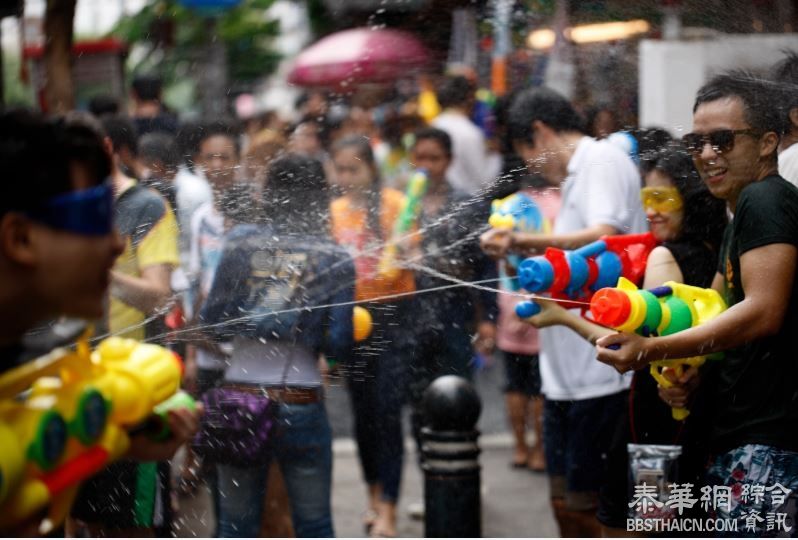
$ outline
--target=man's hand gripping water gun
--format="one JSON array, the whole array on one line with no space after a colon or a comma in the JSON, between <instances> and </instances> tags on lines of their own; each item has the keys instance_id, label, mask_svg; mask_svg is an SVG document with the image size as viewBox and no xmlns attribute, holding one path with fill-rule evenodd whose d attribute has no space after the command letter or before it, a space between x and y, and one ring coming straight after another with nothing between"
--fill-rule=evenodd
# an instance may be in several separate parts
<instances>
[{"instance_id":1,"label":"man's hand gripping water gun","mask_svg":"<svg viewBox=\"0 0 798 540\"><path fill-rule=\"evenodd\" d=\"M171 352L159 346L113 337L105 340L92 352L84 335L74 350L60 349L0 376L0 531L10 531L21 524L40 518L45 509L48 513L39 526L39 533L45 534L62 523L67 516L81 483L114 461L126 455L149 460L166 459L196 431L199 411L191 397L179 391L182 368L180 360Z\"/></svg>"},{"instance_id":2,"label":"man's hand gripping water gun","mask_svg":"<svg viewBox=\"0 0 798 540\"><path fill-rule=\"evenodd\" d=\"M640 290L628 280L621 278L617 287L601 289L594 294L589 305L593 323L622 332L632 332L644 337L671 335L704 323L716 317L726 309L726 304L716 290L690 286L674 282L668 282L663 286L648 290ZM698 356L693 358L661 360L650 362L650 372L662 388L671 388L674 381L680 381L685 373L685 368L698 367L704 363L706 356ZM573 321L566 321L567 312L553 308L543 324L563 324L574 325ZM516 310L519 317L527 319L538 315L540 307L529 302L520 304ZM690 414L684 407L673 407L673 419L682 420ZM616 350L620 346L610 345Z\"/></svg>"},{"instance_id":3,"label":"man's hand gripping water gun","mask_svg":"<svg viewBox=\"0 0 798 540\"><path fill-rule=\"evenodd\" d=\"M401 211L394 224L391 238L385 246L378 267L378 275L390 280L396 280L399 276L401 269L396 265L399 249L399 245L404 237L408 235L417 222L421 207L421 203L428 186L428 177L424 170L418 169L410 178L406 189L404 202Z\"/></svg>"}]
</instances>

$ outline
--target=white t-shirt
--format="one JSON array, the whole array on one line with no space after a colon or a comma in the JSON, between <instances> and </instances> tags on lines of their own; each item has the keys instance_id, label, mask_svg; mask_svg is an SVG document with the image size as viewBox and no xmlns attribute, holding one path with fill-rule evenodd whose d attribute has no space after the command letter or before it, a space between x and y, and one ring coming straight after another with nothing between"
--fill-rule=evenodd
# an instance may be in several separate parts
<instances>
[{"instance_id":1,"label":"white t-shirt","mask_svg":"<svg viewBox=\"0 0 798 540\"><path fill-rule=\"evenodd\" d=\"M191 220L197 209L204 204L209 203L212 199L212 193L208 183L201 175L193 173L181 165L174 180L176 189L177 211L176 218L181 229L180 240L181 264L188 264L187 258L190 248Z\"/></svg>"},{"instance_id":2,"label":"white t-shirt","mask_svg":"<svg viewBox=\"0 0 798 540\"><path fill-rule=\"evenodd\" d=\"M603 224L613 226L620 234L641 233L648 229L640 198L641 182L639 172L629 157L609 142L583 137L579 142L574 154L568 164L568 174L561 187L562 203L553 229L554 234L564 234ZM540 330L541 353L540 362L543 394L550 400L583 400L610 395L629 388L631 374L621 375L613 368L597 361L594 346L566 327L556 326Z\"/></svg>"},{"instance_id":3,"label":"white t-shirt","mask_svg":"<svg viewBox=\"0 0 798 540\"><path fill-rule=\"evenodd\" d=\"M216 269L221 259L224 234L224 217L218 213L212 202L207 202L198 208L191 219L191 237L189 261L189 273L199 285L198 289L202 297L206 298L212 285ZM225 358L197 347L197 364L199 368L211 370L222 370L226 368Z\"/></svg>"},{"instance_id":4,"label":"white t-shirt","mask_svg":"<svg viewBox=\"0 0 798 540\"><path fill-rule=\"evenodd\" d=\"M778 155L778 168L780 176L781 176L789 182L798 187L798 142L790 146Z\"/></svg>"},{"instance_id":5,"label":"white t-shirt","mask_svg":"<svg viewBox=\"0 0 798 540\"><path fill-rule=\"evenodd\" d=\"M452 147L453 159L447 171L447 179L452 186L470 195L489 184L500 171L501 162L488 153L484 135L480 129L468 118L463 114L455 111L447 110L442 113L431 122L433 126L446 132L452 138Z\"/></svg>"}]
</instances>

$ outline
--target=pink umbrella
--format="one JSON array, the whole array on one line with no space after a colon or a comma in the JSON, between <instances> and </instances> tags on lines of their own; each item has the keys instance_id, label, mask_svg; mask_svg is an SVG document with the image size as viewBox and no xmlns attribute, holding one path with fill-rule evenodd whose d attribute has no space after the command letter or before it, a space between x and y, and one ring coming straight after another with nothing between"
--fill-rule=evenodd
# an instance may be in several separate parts
<instances>
[{"instance_id":1,"label":"pink umbrella","mask_svg":"<svg viewBox=\"0 0 798 540\"><path fill-rule=\"evenodd\" d=\"M409 70L417 69L427 64L430 58L428 52L418 39L406 32L390 29L375 29L360 28L337 32L321 39L299 54L288 77L290 83L300 86L346 87L360 83L373 82L387 82L408 74Z\"/></svg>"}]
</instances>

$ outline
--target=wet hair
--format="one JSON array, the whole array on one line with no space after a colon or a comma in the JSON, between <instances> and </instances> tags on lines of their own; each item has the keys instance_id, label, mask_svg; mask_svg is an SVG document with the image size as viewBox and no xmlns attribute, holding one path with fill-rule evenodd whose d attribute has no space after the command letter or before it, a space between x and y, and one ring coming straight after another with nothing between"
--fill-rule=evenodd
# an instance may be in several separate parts
<instances>
[{"instance_id":1,"label":"wet hair","mask_svg":"<svg viewBox=\"0 0 798 540\"><path fill-rule=\"evenodd\" d=\"M162 84L160 77L150 74L141 74L134 77L131 86L132 89L138 98L143 101L152 101L159 100L161 96Z\"/></svg>"},{"instance_id":2,"label":"wet hair","mask_svg":"<svg viewBox=\"0 0 798 540\"><path fill-rule=\"evenodd\" d=\"M414 147L422 140L431 140L437 142L449 158L452 158L453 154L452 141L450 135L446 132L437 128L427 127L419 130L414 133L415 142Z\"/></svg>"},{"instance_id":3,"label":"wet hair","mask_svg":"<svg viewBox=\"0 0 798 540\"><path fill-rule=\"evenodd\" d=\"M263 211L264 221L276 228L287 232L329 235L329 208L330 200L329 189L322 164L318 160L292 153L276 159L269 168L263 190Z\"/></svg>"},{"instance_id":4,"label":"wet hair","mask_svg":"<svg viewBox=\"0 0 798 540\"><path fill-rule=\"evenodd\" d=\"M534 144L532 123L536 121L540 121L557 132L575 131L581 133L585 133L583 120L566 98L553 90L543 87L538 87L521 92L515 99L510 109L509 118L509 128L511 139L515 141L521 141Z\"/></svg>"},{"instance_id":5,"label":"wet hair","mask_svg":"<svg viewBox=\"0 0 798 540\"><path fill-rule=\"evenodd\" d=\"M769 132L782 133L784 124L782 109L773 105L779 102L780 93L776 84L744 71L734 70L716 76L699 89L694 104L693 113L703 104L726 98L739 98L743 105L745 119L750 126L763 134Z\"/></svg>"},{"instance_id":6,"label":"wet hair","mask_svg":"<svg viewBox=\"0 0 798 540\"><path fill-rule=\"evenodd\" d=\"M240 130L238 124L230 119L224 118L218 118L202 123L199 130L196 141L196 149L197 153L203 142L212 137L217 136L221 136L229 138L234 144L236 154L239 158L241 151Z\"/></svg>"},{"instance_id":7,"label":"wet hair","mask_svg":"<svg viewBox=\"0 0 798 540\"><path fill-rule=\"evenodd\" d=\"M113 146L114 153L118 153L123 149L127 147L133 156L138 156L138 134L135 125L130 119L125 116L119 115L107 115L100 118L105 135L110 138Z\"/></svg>"},{"instance_id":8,"label":"wet hair","mask_svg":"<svg viewBox=\"0 0 798 540\"><path fill-rule=\"evenodd\" d=\"M663 128L655 127L651 128L644 128L633 130L632 134L636 139L638 143L638 152L641 168L645 168L647 162L657 159L662 149L673 143L673 139L670 133Z\"/></svg>"},{"instance_id":9,"label":"wet hair","mask_svg":"<svg viewBox=\"0 0 798 540\"><path fill-rule=\"evenodd\" d=\"M798 54L794 51L784 51L785 57L774 65L770 71L770 79L776 83L780 90L781 96L777 104L782 107L782 111L784 122L782 134L786 134L791 132L793 128L789 115L790 111L798 107Z\"/></svg>"},{"instance_id":10,"label":"wet hair","mask_svg":"<svg viewBox=\"0 0 798 540\"><path fill-rule=\"evenodd\" d=\"M457 106L465 104L474 96L475 88L465 76L446 76L437 88L437 99L441 107L445 108Z\"/></svg>"},{"instance_id":11,"label":"wet hair","mask_svg":"<svg viewBox=\"0 0 798 540\"><path fill-rule=\"evenodd\" d=\"M351 135L341 139L334 144L332 154L333 158L340 151L346 149L354 149L359 159L364 162L371 168L372 174L372 185L368 193L367 225L376 238L385 240L389 240L383 237L383 233L380 220L381 208L381 188L382 182L378 166L372 149L368 140L361 136Z\"/></svg>"},{"instance_id":12,"label":"wet hair","mask_svg":"<svg viewBox=\"0 0 798 540\"><path fill-rule=\"evenodd\" d=\"M31 209L39 206L53 197L73 190L66 151L62 143L64 139L62 128L37 113L21 108L0 113L0 167L3 172L3 178L0 184L0 218L9 211Z\"/></svg>"},{"instance_id":13,"label":"wet hair","mask_svg":"<svg viewBox=\"0 0 798 540\"><path fill-rule=\"evenodd\" d=\"M682 197L684 214L679 240L706 241L715 251L719 248L727 222L726 203L712 196L705 184L700 177L688 152L679 143L672 143L658 152L655 157L644 164L644 176L656 170L670 178Z\"/></svg>"},{"instance_id":14,"label":"wet hair","mask_svg":"<svg viewBox=\"0 0 798 540\"><path fill-rule=\"evenodd\" d=\"M139 158L156 161L160 161L163 166L168 169L176 169L180 165L181 159L176 140L174 136L161 132L153 132L142 136L139 142Z\"/></svg>"}]
</instances>

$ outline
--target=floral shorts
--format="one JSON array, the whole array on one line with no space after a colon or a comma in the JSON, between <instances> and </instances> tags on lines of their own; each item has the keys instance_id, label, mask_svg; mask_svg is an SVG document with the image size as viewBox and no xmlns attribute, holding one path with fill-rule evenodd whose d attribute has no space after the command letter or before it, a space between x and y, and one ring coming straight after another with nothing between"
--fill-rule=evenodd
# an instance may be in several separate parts
<instances>
[{"instance_id":1,"label":"floral shorts","mask_svg":"<svg viewBox=\"0 0 798 540\"><path fill-rule=\"evenodd\" d=\"M730 488L731 494L726 504L716 505L714 518L737 520L738 529L733 536L766 537L798 537L798 453L763 445L745 445L719 455L711 463L707 473L707 489L722 490Z\"/></svg>"}]
</instances>

